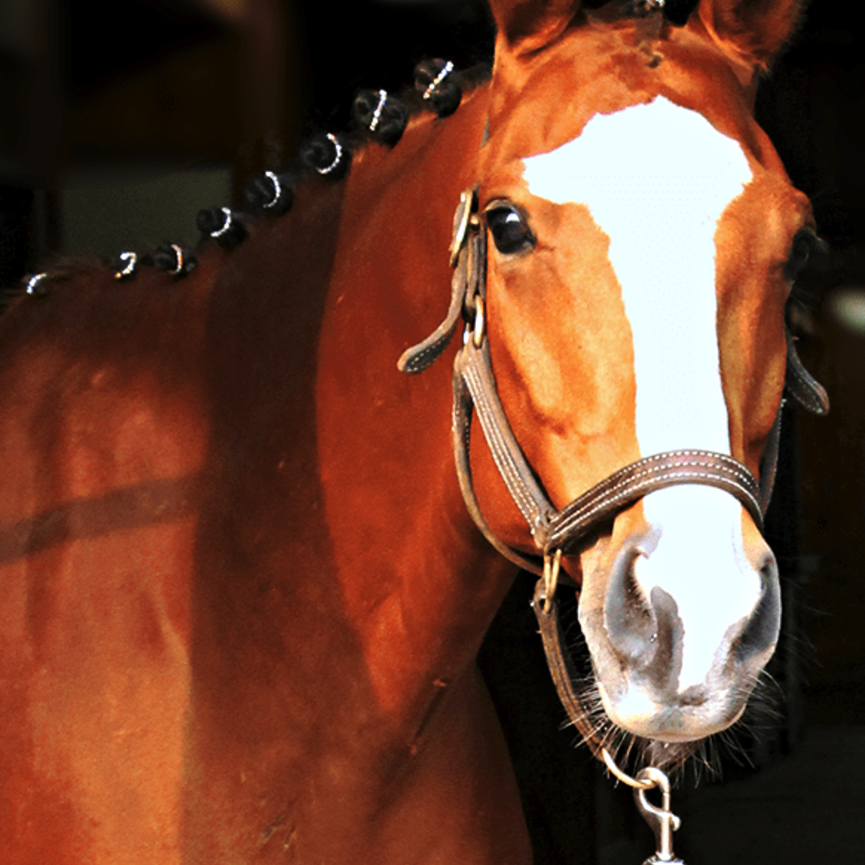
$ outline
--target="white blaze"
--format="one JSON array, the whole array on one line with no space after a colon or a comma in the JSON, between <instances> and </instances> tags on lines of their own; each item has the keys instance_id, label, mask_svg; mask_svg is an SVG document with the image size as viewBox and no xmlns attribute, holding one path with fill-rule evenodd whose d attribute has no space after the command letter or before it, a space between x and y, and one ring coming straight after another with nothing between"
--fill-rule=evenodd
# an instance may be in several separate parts
<instances>
[{"instance_id":1,"label":"white blaze","mask_svg":"<svg viewBox=\"0 0 865 865\"><path fill-rule=\"evenodd\" d=\"M753 178L741 144L716 130L702 115L658 96L654 101L592 118L578 137L551 152L525 159L525 178L532 194L559 204L585 204L597 225L609 236L609 258L617 276L633 338L636 385L636 431L642 456L679 449L701 449L730 454L728 419L720 372L715 281L715 231L723 212ZM647 596L656 584L675 598L686 633L680 688L703 681L728 627L751 611L759 596L759 584L743 553L740 506L732 496L714 489L688 486L662 490L644 499L645 518L661 532L656 551L638 562L636 576Z\"/></svg>"}]
</instances>

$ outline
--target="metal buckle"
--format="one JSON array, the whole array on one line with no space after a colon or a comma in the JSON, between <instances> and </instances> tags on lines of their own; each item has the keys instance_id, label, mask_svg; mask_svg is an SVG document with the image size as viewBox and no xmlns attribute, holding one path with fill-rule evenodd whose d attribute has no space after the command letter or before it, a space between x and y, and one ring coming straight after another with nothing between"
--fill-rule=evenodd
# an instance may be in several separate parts
<instances>
[{"instance_id":1,"label":"metal buckle","mask_svg":"<svg viewBox=\"0 0 865 865\"><path fill-rule=\"evenodd\" d=\"M551 611L553 600L558 584L563 550L558 547L553 555L547 554L544 557L543 575L544 591L544 605L543 612L549 614Z\"/></svg>"},{"instance_id":2,"label":"metal buckle","mask_svg":"<svg viewBox=\"0 0 865 865\"><path fill-rule=\"evenodd\" d=\"M475 199L474 188L462 191L460 202L455 212L452 239L450 249L450 264L452 268L456 267L459 254L465 242Z\"/></svg>"}]
</instances>

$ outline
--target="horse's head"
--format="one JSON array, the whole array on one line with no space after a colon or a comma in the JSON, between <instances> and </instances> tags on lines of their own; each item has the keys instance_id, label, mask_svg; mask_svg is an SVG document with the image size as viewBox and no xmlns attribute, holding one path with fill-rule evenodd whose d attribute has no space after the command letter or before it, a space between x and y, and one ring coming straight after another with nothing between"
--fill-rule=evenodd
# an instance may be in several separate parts
<instances>
[{"instance_id":1,"label":"horse's head","mask_svg":"<svg viewBox=\"0 0 865 865\"><path fill-rule=\"evenodd\" d=\"M658 13L589 20L577 1L492 2L499 32L477 191L478 232L487 235L485 329L498 394L514 436L554 508L559 510L623 467L640 462L632 475L652 471L652 463L639 461L662 453L669 462L658 490L625 498L622 508L610 494L587 530L562 535L563 567L582 585L580 615L604 709L614 724L636 735L669 743L695 741L727 727L740 717L756 678L774 650L781 620L776 560L761 534L760 507L748 502L769 492L766 461L784 388L787 353L784 313L792 278L815 235L809 203L790 183L777 154L751 115L755 79L787 37L799 11L795 0L746 5L734 0L702 0L685 27L670 27ZM515 549L535 553L544 528L532 538L485 449L473 458L475 494L492 533ZM744 468L741 490L725 484L712 455L732 457L724 472ZM626 492L640 482L630 476L620 481Z\"/></svg>"}]
</instances>

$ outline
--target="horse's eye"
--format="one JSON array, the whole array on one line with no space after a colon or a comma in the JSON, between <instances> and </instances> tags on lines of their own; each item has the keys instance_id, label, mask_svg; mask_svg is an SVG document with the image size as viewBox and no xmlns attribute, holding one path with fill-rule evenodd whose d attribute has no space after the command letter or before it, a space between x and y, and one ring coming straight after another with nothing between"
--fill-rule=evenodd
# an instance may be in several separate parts
<instances>
[{"instance_id":1,"label":"horse's eye","mask_svg":"<svg viewBox=\"0 0 865 865\"><path fill-rule=\"evenodd\" d=\"M495 243L497 250L503 254L513 254L533 244L534 240L530 229L522 213L513 205L506 203L497 203L488 208L486 212L486 221Z\"/></svg>"},{"instance_id":2,"label":"horse's eye","mask_svg":"<svg viewBox=\"0 0 865 865\"><path fill-rule=\"evenodd\" d=\"M787 261L785 265L784 272L787 279L794 280L800 275L807 265L813 251L820 243L819 239L811 229L803 228L794 236Z\"/></svg>"}]
</instances>

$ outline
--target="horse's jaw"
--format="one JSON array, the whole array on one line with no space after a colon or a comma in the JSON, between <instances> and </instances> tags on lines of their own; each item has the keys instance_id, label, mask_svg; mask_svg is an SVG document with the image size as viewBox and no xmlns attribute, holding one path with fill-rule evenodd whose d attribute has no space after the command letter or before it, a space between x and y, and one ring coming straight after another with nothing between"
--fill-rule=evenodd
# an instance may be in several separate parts
<instances>
[{"instance_id":1,"label":"horse's jaw","mask_svg":"<svg viewBox=\"0 0 865 865\"><path fill-rule=\"evenodd\" d=\"M634 531L635 520L623 514L610 537L600 541L582 555L583 583L579 619L591 657L600 702L610 722L640 738L670 743L694 742L728 728L740 718L760 673L774 651L780 627L780 593L775 559L757 531L743 532L741 508L729 495L715 489L682 487L649 495L640 531Z\"/></svg>"}]
</instances>

